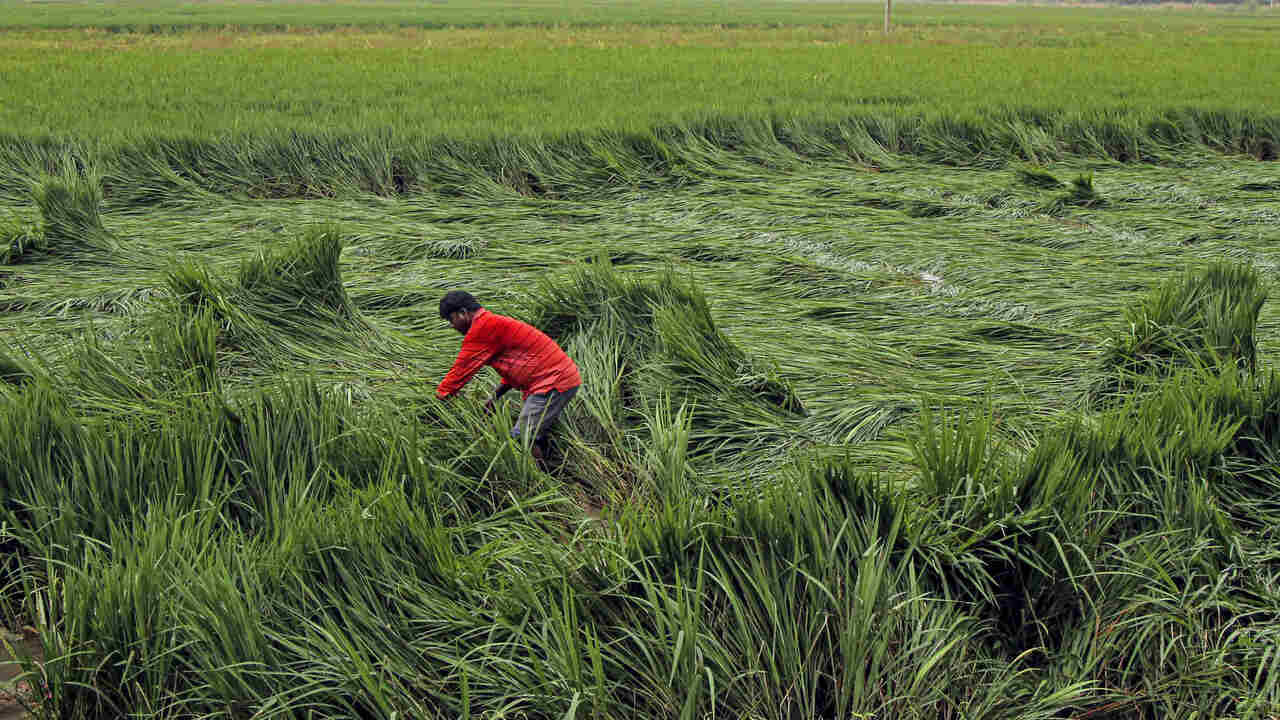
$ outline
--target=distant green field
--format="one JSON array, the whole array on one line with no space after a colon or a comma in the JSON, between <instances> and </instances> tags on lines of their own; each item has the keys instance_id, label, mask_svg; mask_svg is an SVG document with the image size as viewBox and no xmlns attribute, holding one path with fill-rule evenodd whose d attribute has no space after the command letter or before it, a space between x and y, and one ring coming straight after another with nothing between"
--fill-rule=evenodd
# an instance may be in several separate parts
<instances>
[{"instance_id":1,"label":"distant green field","mask_svg":"<svg viewBox=\"0 0 1280 720\"><path fill-rule=\"evenodd\" d=\"M1143 111L1190 106L1266 113L1280 104L1280 86L1270 81L1280 60L1280 43L1237 45L1151 41L1114 50L1101 47L1074 49L857 45L776 49L616 48L392 50L322 49L209 52L0 52L4 84L0 121L9 133L65 135L99 139L154 134L214 134L284 128L326 133L391 131L412 136L465 136L548 134L609 128L637 130L701 115L769 114L836 117L873 107L967 115L1014 106L1080 112L1116 109Z\"/></svg>"},{"instance_id":2,"label":"distant green field","mask_svg":"<svg viewBox=\"0 0 1280 720\"><path fill-rule=\"evenodd\" d=\"M440 14L440 24L537 23L541 26L501 31L387 31L317 35L313 32L223 33L187 29L175 39L81 31L11 31L0 36L0 127L9 134L67 136L98 140L132 136L295 130L329 133L391 132L398 135L468 137L557 134L577 130L621 129L634 131L709 115L841 116L873 108L964 116L1013 107L1072 114L1117 110L1139 113L1189 107L1267 114L1280 103L1274 71L1280 61L1280 16L1183 11L903 5L898 30L887 43L880 35L875 5L811 3L585 4L568 13L558 4L535 4L502 10L482 4L263 5L213 2L174 9L148 5L17 4L2 16L15 26L43 17L72 26L101 25L110 12L126 18L185 17L188 23L278 25L291 13L320 24L333 13L350 13L343 26L363 17L405 18L412 13ZM743 25L778 24L784 28L703 29L702 23L724 22L732 16ZM571 30L556 24L607 22L615 26ZM626 25L664 22L669 32Z\"/></svg>"},{"instance_id":3,"label":"distant green field","mask_svg":"<svg viewBox=\"0 0 1280 720\"><path fill-rule=\"evenodd\" d=\"M902 4L886 37L877 4L753 2L0 3L0 622L38 651L0 692L0 714L17 698L40 720L377 718L1017 720L1275 720L1280 714L1280 309L1270 297L1280 260L1280 17L1263 11ZM448 403L433 394L462 340L437 314L442 293L467 288L492 310L524 319L555 337L585 379L540 465L510 433L515 393L488 415L489 370Z\"/></svg>"},{"instance_id":4,"label":"distant green field","mask_svg":"<svg viewBox=\"0 0 1280 720\"><path fill-rule=\"evenodd\" d=\"M56 28L97 27L128 31L179 31L195 27L226 27L255 28L363 26L440 27L535 25L713 24L726 26L761 25L787 26L879 23L883 12L881 3L777 0L701 0L594 2L467 0L460 2L422 2L418 0L311 2L257 2L242 0L199 2L92 2L84 0L0 0L0 26L19 28ZM895 15L899 24L910 26L972 26L992 28L1020 26L1057 26L1078 29L1103 29L1136 23L1144 29L1209 27L1254 28L1269 15L1264 11L1228 6L1191 12L1160 7L1110 9L1003 5L985 6L899 3Z\"/></svg>"}]
</instances>

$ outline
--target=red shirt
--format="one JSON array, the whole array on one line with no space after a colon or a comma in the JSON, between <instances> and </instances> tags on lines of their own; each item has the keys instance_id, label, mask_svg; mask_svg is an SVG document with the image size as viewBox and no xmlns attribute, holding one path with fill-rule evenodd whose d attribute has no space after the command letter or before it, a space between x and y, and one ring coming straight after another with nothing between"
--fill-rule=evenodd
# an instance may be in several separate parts
<instances>
[{"instance_id":1,"label":"red shirt","mask_svg":"<svg viewBox=\"0 0 1280 720\"><path fill-rule=\"evenodd\" d=\"M582 384L577 366L550 337L524 322L481 309L476 314L463 340L460 351L451 369L437 388L437 397L444 398L458 392L485 364L493 367L501 377L502 383L520 390L525 395L569 390Z\"/></svg>"}]
</instances>

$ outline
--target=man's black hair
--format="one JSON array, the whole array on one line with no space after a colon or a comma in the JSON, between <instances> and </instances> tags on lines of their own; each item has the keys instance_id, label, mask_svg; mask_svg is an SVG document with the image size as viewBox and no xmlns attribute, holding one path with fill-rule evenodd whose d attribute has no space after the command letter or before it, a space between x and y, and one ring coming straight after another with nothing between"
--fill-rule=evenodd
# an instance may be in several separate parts
<instances>
[{"instance_id":1,"label":"man's black hair","mask_svg":"<svg viewBox=\"0 0 1280 720\"><path fill-rule=\"evenodd\" d=\"M470 311L481 309L481 306L470 293L463 291L449 291L441 300L439 306L439 312L442 319L448 320L451 315L455 312L463 310Z\"/></svg>"}]
</instances>

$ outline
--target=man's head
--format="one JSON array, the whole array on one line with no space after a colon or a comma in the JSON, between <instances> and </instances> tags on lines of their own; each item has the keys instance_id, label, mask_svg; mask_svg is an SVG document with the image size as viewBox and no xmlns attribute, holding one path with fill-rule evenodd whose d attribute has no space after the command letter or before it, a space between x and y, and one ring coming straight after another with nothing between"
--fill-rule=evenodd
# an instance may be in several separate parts
<instances>
[{"instance_id":1,"label":"man's head","mask_svg":"<svg viewBox=\"0 0 1280 720\"><path fill-rule=\"evenodd\" d=\"M450 291L440 300L439 311L441 318L446 320L460 333L465 335L470 327L476 312L480 310L481 306L472 295L464 291Z\"/></svg>"}]
</instances>

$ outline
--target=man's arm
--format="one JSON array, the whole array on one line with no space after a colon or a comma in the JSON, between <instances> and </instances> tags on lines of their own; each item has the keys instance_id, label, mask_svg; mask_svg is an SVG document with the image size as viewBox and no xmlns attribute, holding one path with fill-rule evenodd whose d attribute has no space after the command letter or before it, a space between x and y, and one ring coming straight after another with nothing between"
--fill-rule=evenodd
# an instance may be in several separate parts
<instances>
[{"instance_id":1,"label":"man's arm","mask_svg":"<svg viewBox=\"0 0 1280 720\"><path fill-rule=\"evenodd\" d=\"M495 354L496 350L491 344L478 337L473 338L471 332L464 338L458 355L452 367L437 388L437 397L444 399L454 394L467 384L471 379Z\"/></svg>"}]
</instances>

